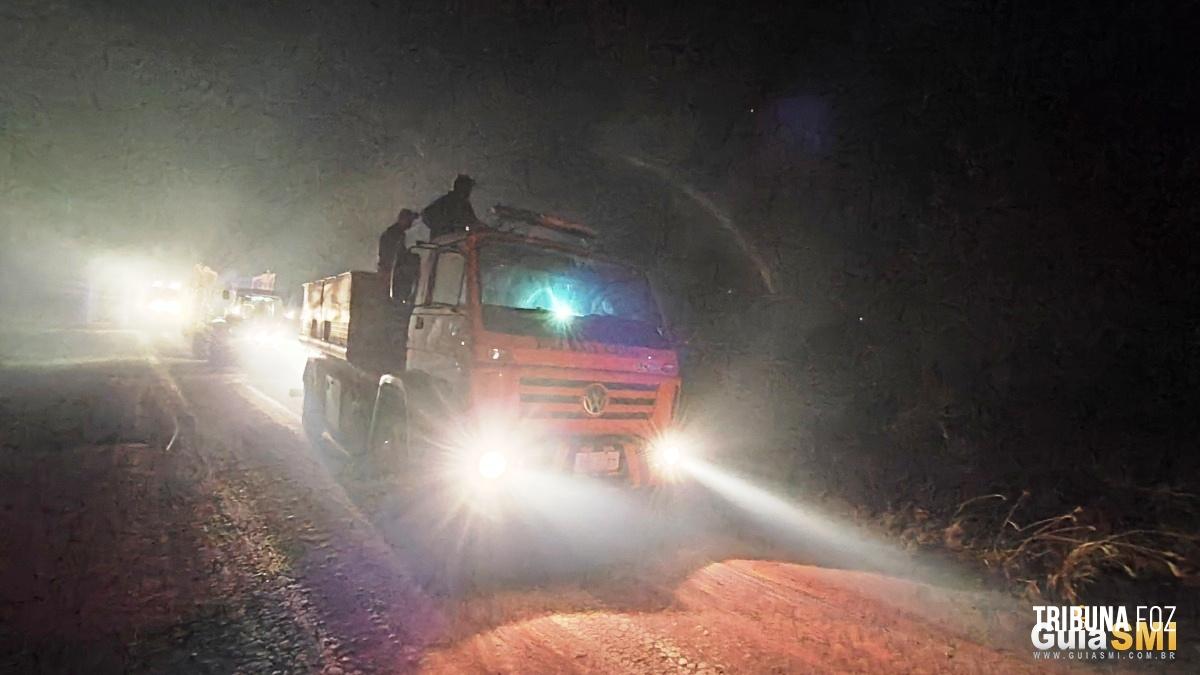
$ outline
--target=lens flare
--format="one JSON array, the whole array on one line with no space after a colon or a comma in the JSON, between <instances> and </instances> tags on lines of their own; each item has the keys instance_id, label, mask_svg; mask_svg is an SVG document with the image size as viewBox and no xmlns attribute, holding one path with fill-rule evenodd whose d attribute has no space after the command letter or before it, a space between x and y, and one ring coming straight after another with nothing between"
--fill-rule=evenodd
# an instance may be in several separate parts
<instances>
[{"instance_id":1,"label":"lens flare","mask_svg":"<svg viewBox=\"0 0 1200 675\"><path fill-rule=\"evenodd\" d=\"M548 297L550 305L550 309L554 322L561 325L569 323L580 314L572 307L570 302L557 296L552 290L546 288L546 293Z\"/></svg>"},{"instance_id":2,"label":"lens flare","mask_svg":"<svg viewBox=\"0 0 1200 675\"><path fill-rule=\"evenodd\" d=\"M547 286L538 288L525 299L522 305L526 307L546 310L550 312L551 318L556 324L563 325L567 324L580 315L568 297L562 297L571 295L570 288L559 288L557 294L554 289Z\"/></svg>"},{"instance_id":3,"label":"lens flare","mask_svg":"<svg viewBox=\"0 0 1200 675\"><path fill-rule=\"evenodd\" d=\"M577 316L576 312L566 303L554 299L552 306L552 311L555 321L559 323L568 323Z\"/></svg>"}]
</instances>

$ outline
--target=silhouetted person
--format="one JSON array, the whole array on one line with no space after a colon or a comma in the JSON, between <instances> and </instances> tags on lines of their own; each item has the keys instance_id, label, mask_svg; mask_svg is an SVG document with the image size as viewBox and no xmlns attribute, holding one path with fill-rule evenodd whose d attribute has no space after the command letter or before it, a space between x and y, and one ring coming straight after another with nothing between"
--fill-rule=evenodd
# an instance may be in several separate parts
<instances>
[{"instance_id":1,"label":"silhouetted person","mask_svg":"<svg viewBox=\"0 0 1200 675\"><path fill-rule=\"evenodd\" d=\"M456 177L451 191L434 201L422 211L421 215L424 222L430 229L431 239L481 224L470 203L471 192L475 183L473 179L463 173Z\"/></svg>"},{"instance_id":2,"label":"silhouetted person","mask_svg":"<svg viewBox=\"0 0 1200 675\"><path fill-rule=\"evenodd\" d=\"M412 292L419 274L420 258L409 250L419 232L418 213L409 209L402 209L393 224L382 233L379 240L377 268L385 284L394 309L390 316L394 322L392 328L383 334L388 338L387 352L394 361L380 366L386 368L402 363L406 357L407 341L407 324L412 311Z\"/></svg>"},{"instance_id":3,"label":"silhouetted person","mask_svg":"<svg viewBox=\"0 0 1200 675\"><path fill-rule=\"evenodd\" d=\"M393 265L398 255L406 249L406 234L418 217L417 213L408 209L402 209L399 213L395 222L384 231L380 237L379 242L377 269L381 274L390 274Z\"/></svg>"}]
</instances>

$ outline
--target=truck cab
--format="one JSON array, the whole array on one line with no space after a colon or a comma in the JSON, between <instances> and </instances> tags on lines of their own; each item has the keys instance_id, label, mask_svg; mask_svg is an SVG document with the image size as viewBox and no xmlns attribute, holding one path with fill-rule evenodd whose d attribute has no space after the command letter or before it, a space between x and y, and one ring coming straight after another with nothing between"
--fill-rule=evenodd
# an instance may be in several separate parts
<instances>
[{"instance_id":1,"label":"truck cab","mask_svg":"<svg viewBox=\"0 0 1200 675\"><path fill-rule=\"evenodd\" d=\"M213 300L208 303L208 312L198 318L190 332L193 356L217 364L226 364L233 360L235 342L257 345L267 349L293 338L294 331L285 315L284 302L281 296L271 291L254 288L232 288L223 290L219 293L220 301Z\"/></svg>"},{"instance_id":2,"label":"truck cab","mask_svg":"<svg viewBox=\"0 0 1200 675\"><path fill-rule=\"evenodd\" d=\"M351 272L306 284L301 340L317 350L305 371L305 425L311 434L327 434L345 448L368 450L402 465L450 467L492 481L511 471L529 470L561 472L646 487L669 481L680 451L670 429L680 389L679 363L646 275L635 267L591 252L581 227L542 219L533 227L500 229L486 228L447 236L411 249L416 258L387 278L372 272Z\"/></svg>"}]
</instances>

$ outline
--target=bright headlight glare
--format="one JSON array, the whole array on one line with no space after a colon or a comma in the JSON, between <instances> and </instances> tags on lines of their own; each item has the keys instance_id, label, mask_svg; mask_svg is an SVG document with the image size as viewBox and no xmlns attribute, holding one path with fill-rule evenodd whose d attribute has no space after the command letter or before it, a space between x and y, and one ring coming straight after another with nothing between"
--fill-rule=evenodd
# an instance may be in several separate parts
<instances>
[{"instance_id":1,"label":"bright headlight glare","mask_svg":"<svg viewBox=\"0 0 1200 675\"><path fill-rule=\"evenodd\" d=\"M504 474L508 467L508 462L506 456L501 452L493 450L485 452L479 456L477 467L478 473L484 478L490 480L495 480Z\"/></svg>"},{"instance_id":2,"label":"bright headlight glare","mask_svg":"<svg viewBox=\"0 0 1200 675\"><path fill-rule=\"evenodd\" d=\"M677 466L682 459L683 455L682 449L675 442L671 442L663 445L659 450L660 460L664 466L669 468Z\"/></svg>"},{"instance_id":3,"label":"bright headlight glare","mask_svg":"<svg viewBox=\"0 0 1200 675\"><path fill-rule=\"evenodd\" d=\"M152 312L167 314L177 314L181 313L182 307L178 301L157 299L149 302L149 308Z\"/></svg>"},{"instance_id":4,"label":"bright headlight glare","mask_svg":"<svg viewBox=\"0 0 1200 675\"><path fill-rule=\"evenodd\" d=\"M555 320L561 323L570 322L576 315L570 306L563 304L556 304L552 310Z\"/></svg>"},{"instance_id":5,"label":"bright headlight glare","mask_svg":"<svg viewBox=\"0 0 1200 675\"><path fill-rule=\"evenodd\" d=\"M273 349L283 349L288 345L290 336L285 332L280 330L268 328L255 328L242 333L242 339L255 345L262 346L267 346Z\"/></svg>"},{"instance_id":6,"label":"bright headlight glare","mask_svg":"<svg viewBox=\"0 0 1200 675\"><path fill-rule=\"evenodd\" d=\"M651 448L651 461L661 472L672 472L678 469L688 455L688 445L684 439L675 434L666 434L655 441Z\"/></svg>"}]
</instances>

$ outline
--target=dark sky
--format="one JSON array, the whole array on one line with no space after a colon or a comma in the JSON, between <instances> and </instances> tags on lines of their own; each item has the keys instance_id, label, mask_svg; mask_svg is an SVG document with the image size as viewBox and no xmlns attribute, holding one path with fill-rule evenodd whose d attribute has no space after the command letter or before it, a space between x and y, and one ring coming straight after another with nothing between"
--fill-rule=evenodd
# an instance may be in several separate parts
<instances>
[{"instance_id":1,"label":"dark sky","mask_svg":"<svg viewBox=\"0 0 1200 675\"><path fill-rule=\"evenodd\" d=\"M482 3L468 14L462 5L432 2L422 9L383 3L62 3L6 3L3 28L4 225L57 232L90 245L158 245L220 265L319 266L324 272L369 261L374 237L400 205L421 206L445 189L456 171L469 171L479 178L478 209L503 199L615 222L627 221L631 195L640 209L660 210L673 193L657 177L620 159L626 154L669 167L697 152L696 136L729 133L753 104L752 85L707 64L717 55L696 54L684 42L692 32L653 25L652 18L630 11L628 16L602 4L557 15L534 3ZM628 37L627 30L656 35L657 44Z\"/></svg>"},{"instance_id":2,"label":"dark sky","mask_svg":"<svg viewBox=\"0 0 1200 675\"><path fill-rule=\"evenodd\" d=\"M1040 255L1082 266L1068 274L1049 272L1053 285L1090 284L1091 260L1107 259L1139 276L1138 247L1168 244L1194 203L1196 93L1183 26L1196 16L1194 4L1097 3L1049 7L1023 1L739 3L715 9L698 3L548 2L49 2L5 0L0 18L0 227L93 248L126 247L163 251L220 266L279 269L287 282L371 263L375 236L400 206L423 206L463 170L478 177L477 210L502 200L565 213L600 226L619 250L707 283L709 291L763 292L765 277L779 294L805 294L843 278L875 278L914 250L927 253L964 223L987 221L971 234L984 255L965 264L943 249L941 263L1008 272L1015 261L985 253L1044 239ZM1037 284L1044 259L1018 260L1019 286ZM829 306L862 304L863 298L838 297Z\"/></svg>"}]
</instances>

